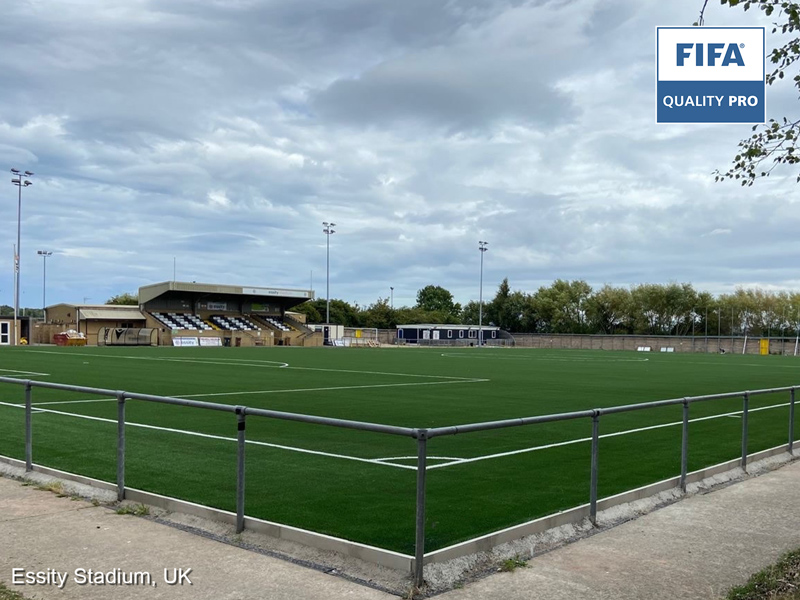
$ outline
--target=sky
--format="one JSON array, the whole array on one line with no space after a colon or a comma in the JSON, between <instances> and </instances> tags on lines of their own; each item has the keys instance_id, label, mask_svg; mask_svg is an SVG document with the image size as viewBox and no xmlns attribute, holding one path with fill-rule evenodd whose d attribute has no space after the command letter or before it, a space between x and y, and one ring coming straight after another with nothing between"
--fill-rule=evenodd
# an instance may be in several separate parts
<instances>
[{"instance_id":1,"label":"sky","mask_svg":"<svg viewBox=\"0 0 800 600\"><path fill-rule=\"evenodd\" d=\"M4 4L0 32L0 167L34 171L33 185L22 190L20 306L39 307L43 302L44 262L36 250L53 251L46 265L46 303L73 302L103 303L112 296L166 280L315 290L318 297L326 297L326 242L330 241L330 296L363 306L393 295L394 306L414 305L417 290L429 284L445 286L461 304L478 299L481 261L478 240L489 242L483 265L484 298L491 298L504 277L514 290L532 292L556 279L584 279L593 286L684 282L719 295L743 286L800 291L797 256L800 249L797 169L783 168L748 188L714 181L713 170L725 171L751 126L655 124L655 26L691 26L703 0L37 0L17 0ZM18 190L8 176L0 194L0 304L13 305L13 252L16 236ZM757 10L730 9L710 0L705 25L771 25ZM767 88L767 117L797 116L797 92L789 81ZM323 232L323 221L337 223L329 239ZM779 40L767 34L768 49Z\"/></svg>"}]
</instances>

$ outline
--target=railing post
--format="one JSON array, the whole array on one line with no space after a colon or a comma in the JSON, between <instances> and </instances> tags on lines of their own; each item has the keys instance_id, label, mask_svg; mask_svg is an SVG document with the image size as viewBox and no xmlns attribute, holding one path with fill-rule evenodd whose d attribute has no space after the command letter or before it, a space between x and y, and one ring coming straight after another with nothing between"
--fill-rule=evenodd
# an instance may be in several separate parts
<instances>
[{"instance_id":1,"label":"railing post","mask_svg":"<svg viewBox=\"0 0 800 600\"><path fill-rule=\"evenodd\" d=\"M592 419L591 467L590 482L590 521L595 527L597 524L597 507L598 485L598 471L599 449L599 423L600 411L595 409Z\"/></svg>"},{"instance_id":2,"label":"railing post","mask_svg":"<svg viewBox=\"0 0 800 600\"><path fill-rule=\"evenodd\" d=\"M742 430L742 448L741 467L746 473L747 461L748 433L749 400L749 392L745 392L743 399Z\"/></svg>"},{"instance_id":3,"label":"railing post","mask_svg":"<svg viewBox=\"0 0 800 600\"><path fill-rule=\"evenodd\" d=\"M245 417L246 419L245 407L241 406L236 407L238 437L237 466L236 518L236 534L241 533L244 529L245 478Z\"/></svg>"},{"instance_id":4,"label":"railing post","mask_svg":"<svg viewBox=\"0 0 800 600\"><path fill-rule=\"evenodd\" d=\"M789 427L788 452L793 455L794 431L795 409L795 388L790 389Z\"/></svg>"},{"instance_id":5,"label":"railing post","mask_svg":"<svg viewBox=\"0 0 800 600\"><path fill-rule=\"evenodd\" d=\"M414 583L417 588L421 588L424 584L423 571L423 567L425 547L425 521L426 487L427 445L427 429L419 429L417 433L418 456L417 457L417 481L416 514L415 552L414 573Z\"/></svg>"},{"instance_id":6,"label":"railing post","mask_svg":"<svg viewBox=\"0 0 800 600\"><path fill-rule=\"evenodd\" d=\"M688 447L689 427L689 404L688 400L684 399L683 404L682 440L681 447L681 465L680 488L683 493L686 493L686 481L688 469Z\"/></svg>"},{"instance_id":7,"label":"railing post","mask_svg":"<svg viewBox=\"0 0 800 600\"><path fill-rule=\"evenodd\" d=\"M118 423L117 458L117 475L116 479L117 485L117 500L122 502L125 498L125 447L126 443L125 436L125 399L124 392L117 393Z\"/></svg>"},{"instance_id":8,"label":"railing post","mask_svg":"<svg viewBox=\"0 0 800 600\"><path fill-rule=\"evenodd\" d=\"M32 472L32 386L29 380L25 386L25 452L26 472Z\"/></svg>"}]
</instances>

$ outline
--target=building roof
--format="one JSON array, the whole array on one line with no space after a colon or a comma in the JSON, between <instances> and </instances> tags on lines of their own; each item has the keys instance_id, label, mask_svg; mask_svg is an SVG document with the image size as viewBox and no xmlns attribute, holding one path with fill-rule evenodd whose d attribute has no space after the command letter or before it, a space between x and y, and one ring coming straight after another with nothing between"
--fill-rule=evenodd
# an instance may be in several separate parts
<instances>
[{"instance_id":1,"label":"building roof","mask_svg":"<svg viewBox=\"0 0 800 600\"><path fill-rule=\"evenodd\" d=\"M134 305L110 304L98 304L76 303L56 303L45 308L50 309L63 306L84 310L85 309L98 309L121 310L137 309Z\"/></svg>"},{"instance_id":2,"label":"building roof","mask_svg":"<svg viewBox=\"0 0 800 600\"><path fill-rule=\"evenodd\" d=\"M192 292L210 294L246 295L261 297L278 297L302 299L302 300L313 299L314 295L313 290L308 290L247 286L240 286L217 284L209 284L189 282L166 281L139 288L139 304L144 304L170 291L185 292Z\"/></svg>"},{"instance_id":3,"label":"building roof","mask_svg":"<svg viewBox=\"0 0 800 600\"><path fill-rule=\"evenodd\" d=\"M106 307L102 308L80 308L80 318L84 320L90 319L95 320L133 321L139 320L144 321L145 317L138 309L129 306L124 309L114 308L110 309Z\"/></svg>"}]
</instances>

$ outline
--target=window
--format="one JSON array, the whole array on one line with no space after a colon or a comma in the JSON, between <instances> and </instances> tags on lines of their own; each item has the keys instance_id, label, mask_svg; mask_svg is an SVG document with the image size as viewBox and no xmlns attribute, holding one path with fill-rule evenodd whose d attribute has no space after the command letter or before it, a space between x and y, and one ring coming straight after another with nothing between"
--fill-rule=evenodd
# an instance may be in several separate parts
<instances>
[{"instance_id":1,"label":"window","mask_svg":"<svg viewBox=\"0 0 800 600\"><path fill-rule=\"evenodd\" d=\"M453 331L452 330L448 330L447 335L448 338L452 338Z\"/></svg>"},{"instance_id":2,"label":"window","mask_svg":"<svg viewBox=\"0 0 800 600\"><path fill-rule=\"evenodd\" d=\"M475 338L476 336L476 332L474 330L470 330L469 333L469 338Z\"/></svg>"},{"instance_id":3,"label":"window","mask_svg":"<svg viewBox=\"0 0 800 600\"><path fill-rule=\"evenodd\" d=\"M398 338L402 339L404 336L404 334L403 329L398 329Z\"/></svg>"},{"instance_id":4,"label":"window","mask_svg":"<svg viewBox=\"0 0 800 600\"><path fill-rule=\"evenodd\" d=\"M496 331L492 331L492 335L490 336L494 339L495 337L496 339L497 333Z\"/></svg>"},{"instance_id":5,"label":"window","mask_svg":"<svg viewBox=\"0 0 800 600\"><path fill-rule=\"evenodd\" d=\"M464 336L464 332L463 330L459 330L459 338L463 338Z\"/></svg>"}]
</instances>

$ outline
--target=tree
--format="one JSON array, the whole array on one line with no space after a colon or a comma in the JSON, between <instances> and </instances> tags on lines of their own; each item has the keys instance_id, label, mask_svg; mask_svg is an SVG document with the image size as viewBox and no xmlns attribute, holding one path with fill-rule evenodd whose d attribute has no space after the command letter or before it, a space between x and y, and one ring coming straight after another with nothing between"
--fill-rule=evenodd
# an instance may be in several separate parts
<instances>
[{"instance_id":1,"label":"tree","mask_svg":"<svg viewBox=\"0 0 800 600\"><path fill-rule=\"evenodd\" d=\"M112 297L105 302L105 304L110 305L133 305L138 306L139 303L138 298L138 294L124 293Z\"/></svg>"},{"instance_id":2,"label":"tree","mask_svg":"<svg viewBox=\"0 0 800 600\"><path fill-rule=\"evenodd\" d=\"M457 319L461 311L461 307L459 303L454 303L452 293L440 286L428 285L418 291L416 307L428 312L436 312L443 313L449 317Z\"/></svg>"},{"instance_id":3,"label":"tree","mask_svg":"<svg viewBox=\"0 0 800 600\"><path fill-rule=\"evenodd\" d=\"M316 301L307 301L302 304L293 308L292 310L306 315L307 323L321 323L323 320L317 307L315 304Z\"/></svg>"},{"instance_id":4,"label":"tree","mask_svg":"<svg viewBox=\"0 0 800 600\"><path fill-rule=\"evenodd\" d=\"M586 307L587 301L592 291L591 287L584 280L577 280L571 282L559 279L548 287L540 287L533 298L533 309L540 315L543 332L554 333L586 333Z\"/></svg>"},{"instance_id":5,"label":"tree","mask_svg":"<svg viewBox=\"0 0 800 600\"><path fill-rule=\"evenodd\" d=\"M631 312L631 292L624 288L616 288L606 285L588 298L586 304L586 311L589 330L594 333L601 333L612 334L624 327L627 318Z\"/></svg>"},{"instance_id":6,"label":"tree","mask_svg":"<svg viewBox=\"0 0 800 600\"><path fill-rule=\"evenodd\" d=\"M348 327L356 327L360 325L360 316L357 308L344 301L336 299L330 299L330 323L342 325ZM312 301L308 301L297 307L293 310L306 314L309 323L323 323L327 312L327 300L322 298L318 298Z\"/></svg>"},{"instance_id":7,"label":"tree","mask_svg":"<svg viewBox=\"0 0 800 600\"><path fill-rule=\"evenodd\" d=\"M800 150L797 144L800 137L800 119L783 118L779 119L771 118L765 125L755 125L752 129L753 135L738 142L739 150L733 161L733 166L724 173L715 170L716 182L730 179L739 180L743 186L752 186L756 178L769 176L778 165L795 165L800 163ZM778 19L773 25L772 34L794 34L800 30L800 3L787 0L720 0L720 4L735 7L741 6L745 11L752 7L757 7L767 15ZM766 75L766 84L771 85L786 78L789 71L800 58L800 38L794 37L769 53L769 59L775 68ZM694 25L704 25L704 15L708 0L704 0L699 19ZM800 91L800 73L793 76L794 86ZM800 174L796 179L800 183Z\"/></svg>"},{"instance_id":8,"label":"tree","mask_svg":"<svg viewBox=\"0 0 800 600\"><path fill-rule=\"evenodd\" d=\"M396 327L397 321L394 309L390 307L388 298L378 298L377 301L362 311L362 320L365 327L373 327L381 329L392 329Z\"/></svg>"}]
</instances>

